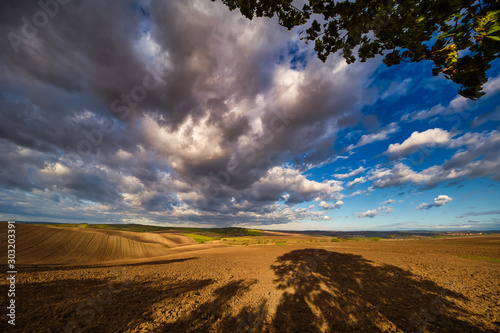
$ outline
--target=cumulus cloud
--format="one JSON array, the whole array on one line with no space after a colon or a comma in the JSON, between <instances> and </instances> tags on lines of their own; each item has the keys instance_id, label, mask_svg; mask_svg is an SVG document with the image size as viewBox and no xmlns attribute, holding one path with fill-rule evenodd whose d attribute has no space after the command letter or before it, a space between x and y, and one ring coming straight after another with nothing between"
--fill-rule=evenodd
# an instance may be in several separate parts
<instances>
[{"instance_id":1,"label":"cumulus cloud","mask_svg":"<svg viewBox=\"0 0 500 333\"><path fill-rule=\"evenodd\" d=\"M373 218L379 214L379 211L377 210L369 210L367 211L366 211L357 215L360 218L364 218L368 217L369 218Z\"/></svg>"},{"instance_id":2,"label":"cumulus cloud","mask_svg":"<svg viewBox=\"0 0 500 333\"><path fill-rule=\"evenodd\" d=\"M286 203L299 203L316 199L316 198L325 199L336 197L341 197L340 192L343 188L340 181L332 180L328 180L321 183L309 180L297 170L279 167L274 167L264 176L258 181L254 183L248 191L253 200L262 201L276 201L280 200L286 191L287 196Z\"/></svg>"},{"instance_id":3,"label":"cumulus cloud","mask_svg":"<svg viewBox=\"0 0 500 333\"><path fill-rule=\"evenodd\" d=\"M416 210L429 209L435 207L439 207L443 206L447 203L453 200L452 199L452 198L446 195L440 195L434 199L434 203L433 204L429 204L423 203L419 205L416 209Z\"/></svg>"},{"instance_id":4,"label":"cumulus cloud","mask_svg":"<svg viewBox=\"0 0 500 333\"><path fill-rule=\"evenodd\" d=\"M354 214L359 218L364 218L368 217L369 218L373 218L378 215L386 215L392 213L394 210L390 207L385 206L381 206L376 209L372 210L368 210L362 213L360 213Z\"/></svg>"},{"instance_id":5,"label":"cumulus cloud","mask_svg":"<svg viewBox=\"0 0 500 333\"><path fill-rule=\"evenodd\" d=\"M395 200L393 199L389 199L381 203L384 204L391 204L395 202Z\"/></svg>"},{"instance_id":6,"label":"cumulus cloud","mask_svg":"<svg viewBox=\"0 0 500 333\"><path fill-rule=\"evenodd\" d=\"M448 141L447 148L458 149L453 156L442 164L429 167L419 172L412 170L411 167L401 162L396 162L392 168L376 168L370 171L370 175L368 179L373 181L374 188L381 188L410 185L416 185L431 189L439 184L454 180L458 181L466 179L472 179L480 177L488 177L493 180L500 180L500 155L496 152L500 151L500 132L495 130L478 133L467 133L461 136Z\"/></svg>"},{"instance_id":7,"label":"cumulus cloud","mask_svg":"<svg viewBox=\"0 0 500 333\"><path fill-rule=\"evenodd\" d=\"M353 192L352 196L385 187L411 185L431 187L446 181L480 177L500 180L499 136L497 131L469 133L455 139L441 128L415 134L403 143L389 146L388 153L391 159L405 156L420 146L441 146L456 150L452 158L440 165L418 171L400 162L372 168L355 165L345 174L334 174L336 180L318 180L306 170L347 159L335 150L338 135L355 129L362 122L368 132L347 150L385 140L401 129L397 123L379 124L377 117L363 115L364 107L376 102L378 92L370 86L381 59L347 65L341 55L331 55L325 63L318 60L312 46L298 41L298 29L288 31L279 26L277 18L256 18L250 21L218 2L191 0L187 1L139 1L128 4L111 1L70 1L31 38L14 47L10 38L0 39L0 146L0 209L6 218L23 219L29 216L61 221L74 216L86 221L152 223L197 223L204 226L229 225L236 223L277 224L306 219L321 221L329 219L325 211L342 206L343 190L363 183L374 182L367 190ZM14 33L22 36L23 17L31 18L40 8L37 2L3 1L0 16L0 35ZM381 98L403 94L412 82L407 80L391 85ZM484 86L488 93L499 91L497 78ZM297 208L298 204L317 199L320 207ZM466 106L459 98L447 107L456 110ZM486 115L473 121L478 127L493 116ZM389 208L374 211L388 213Z\"/></svg>"},{"instance_id":8,"label":"cumulus cloud","mask_svg":"<svg viewBox=\"0 0 500 333\"><path fill-rule=\"evenodd\" d=\"M218 224L254 221L258 223L281 223L304 218L325 219L324 212L295 210L294 205L317 197L326 202L339 202L341 183L337 181L314 182L300 172L311 166L336 158L331 144L340 130L357 124L362 117L360 108L376 99L376 92L369 89L370 77L381 61L347 66L341 56L331 56L325 64L318 60L311 46L297 41L297 31L279 28L277 18L246 20L219 2L193 1L155 2L141 1L131 6L111 1L89 2L71 2L60 6L59 11L35 37L13 48L8 37L1 39L0 70L0 154L2 160L1 187L15 192L38 193L32 207L17 214L39 211L40 216L54 214L55 210L48 211L47 201L57 207L60 201L78 206L85 202L86 215L101 216L105 206L112 219L119 218L119 211L134 221L180 222L189 221ZM0 16L0 34L6 36L11 32L22 35L22 16L30 17L40 9L36 2L6 1ZM284 168L283 164L298 157L302 159L291 168Z\"/></svg>"},{"instance_id":9,"label":"cumulus cloud","mask_svg":"<svg viewBox=\"0 0 500 333\"><path fill-rule=\"evenodd\" d=\"M336 209L337 208L341 207L344 203L343 201L339 200L334 203L328 203L324 201L321 201L319 205L322 208L326 210Z\"/></svg>"},{"instance_id":10,"label":"cumulus cloud","mask_svg":"<svg viewBox=\"0 0 500 333\"><path fill-rule=\"evenodd\" d=\"M366 178L364 177L359 177L347 183L347 186L350 188L358 184L361 184L366 182Z\"/></svg>"},{"instance_id":11,"label":"cumulus cloud","mask_svg":"<svg viewBox=\"0 0 500 333\"><path fill-rule=\"evenodd\" d=\"M449 143L451 139L451 135L449 132L439 128L433 128L435 129L430 129L423 132L413 132L410 137L400 144L397 143L389 145L388 149L384 154L388 155L392 158L396 158L406 156L424 147L443 146Z\"/></svg>"},{"instance_id":12,"label":"cumulus cloud","mask_svg":"<svg viewBox=\"0 0 500 333\"><path fill-rule=\"evenodd\" d=\"M384 213L384 215L388 214L393 212L395 210L392 207L384 206L380 207L378 207L377 210L383 213Z\"/></svg>"}]
</instances>

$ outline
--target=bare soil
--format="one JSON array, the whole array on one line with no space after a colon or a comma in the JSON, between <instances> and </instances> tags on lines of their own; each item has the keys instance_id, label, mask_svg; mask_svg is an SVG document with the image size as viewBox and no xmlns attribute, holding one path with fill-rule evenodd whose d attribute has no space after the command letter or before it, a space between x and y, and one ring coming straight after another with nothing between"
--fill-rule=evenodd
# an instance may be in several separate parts
<instances>
[{"instance_id":1,"label":"bare soil","mask_svg":"<svg viewBox=\"0 0 500 333\"><path fill-rule=\"evenodd\" d=\"M500 262L476 259L482 257L500 259L500 236L489 236L442 239L329 242L305 242L282 245L229 246L222 244L193 244L190 238L172 233L134 233L39 227L17 224L17 242L16 327L14 331L2 314L0 332L33 332L496 332L500 331ZM2 278L2 300L7 292L6 280ZM161 238L168 242L170 248L165 247ZM1 224L1 232L5 233L5 224ZM7 249L3 238L1 248Z\"/></svg>"}]
</instances>

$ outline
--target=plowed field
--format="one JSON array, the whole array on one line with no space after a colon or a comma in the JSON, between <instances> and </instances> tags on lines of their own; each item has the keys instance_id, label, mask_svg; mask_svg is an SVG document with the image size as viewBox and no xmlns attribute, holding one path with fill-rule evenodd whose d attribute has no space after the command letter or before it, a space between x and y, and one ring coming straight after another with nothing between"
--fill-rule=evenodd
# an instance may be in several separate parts
<instances>
[{"instance_id":1,"label":"plowed field","mask_svg":"<svg viewBox=\"0 0 500 333\"><path fill-rule=\"evenodd\" d=\"M18 280L16 286L16 330L6 323L5 314L0 322L0 331L31 332L496 332L500 331L500 237L489 236L443 239L328 242L307 242L278 245L229 246L219 243L194 244L190 238L174 233L133 233L109 231L23 226L17 225ZM2 279L2 301L6 290L6 281ZM7 246L2 238L2 249Z\"/></svg>"}]
</instances>

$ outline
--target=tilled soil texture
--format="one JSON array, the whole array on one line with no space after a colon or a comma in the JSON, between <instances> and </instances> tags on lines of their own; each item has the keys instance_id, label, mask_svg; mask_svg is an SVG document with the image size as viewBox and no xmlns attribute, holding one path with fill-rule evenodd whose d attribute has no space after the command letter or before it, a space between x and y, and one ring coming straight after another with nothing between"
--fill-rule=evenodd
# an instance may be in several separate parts
<instances>
[{"instance_id":1,"label":"tilled soil texture","mask_svg":"<svg viewBox=\"0 0 500 333\"><path fill-rule=\"evenodd\" d=\"M112 256L97 255L110 260L97 263L77 254L72 262L51 264L43 243L37 243L29 231L17 234L17 243L27 245L21 238L25 237L38 247L43 257L38 265L34 250L19 263L16 299L16 327L14 331L2 316L0 332L33 332L496 332L500 331L500 237L490 236L443 239L325 242L306 242L287 245L263 245L233 246L206 244L180 246L175 248L163 248L161 255L140 258L132 253L137 247L121 242L128 250ZM2 295L6 294L6 281L2 278ZM134 239L144 246L153 244ZM27 249L19 248L20 258ZM40 229L34 230L41 235Z\"/></svg>"}]
</instances>

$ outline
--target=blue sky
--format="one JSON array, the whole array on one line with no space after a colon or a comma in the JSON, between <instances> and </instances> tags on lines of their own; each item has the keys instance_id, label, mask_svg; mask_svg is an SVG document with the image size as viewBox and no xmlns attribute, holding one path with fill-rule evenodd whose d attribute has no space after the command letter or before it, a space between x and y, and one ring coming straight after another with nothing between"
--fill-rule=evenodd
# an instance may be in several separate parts
<instances>
[{"instance_id":1,"label":"blue sky","mask_svg":"<svg viewBox=\"0 0 500 333\"><path fill-rule=\"evenodd\" d=\"M243 226L272 229L377 230L500 230L500 61L493 62L484 88L486 95L474 102L457 95L459 86L441 76L433 77L430 63L407 63L387 68L379 58L347 65L340 55L331 55L325 63L318 60L313 49L298 38L300 29L286 30L273 18L248 20L217 2L196 0L181 2L132 1L128 3L105 2L61 5L57 13L28 37L23 35L23 19L42 9L36 4L6 4L1 34L19 36L19 45L6 37L2 42L0 77L0 219L62 222L139 223L176 226Z\"/></svg>"}]
</instances>

